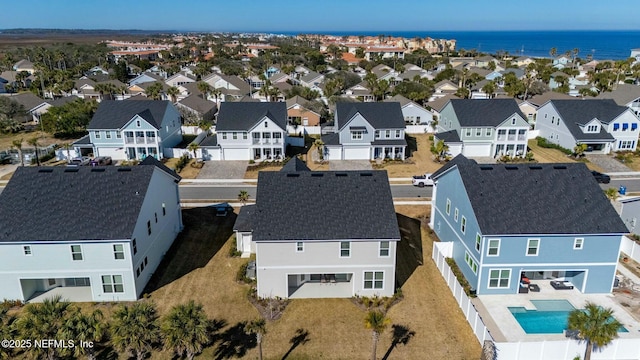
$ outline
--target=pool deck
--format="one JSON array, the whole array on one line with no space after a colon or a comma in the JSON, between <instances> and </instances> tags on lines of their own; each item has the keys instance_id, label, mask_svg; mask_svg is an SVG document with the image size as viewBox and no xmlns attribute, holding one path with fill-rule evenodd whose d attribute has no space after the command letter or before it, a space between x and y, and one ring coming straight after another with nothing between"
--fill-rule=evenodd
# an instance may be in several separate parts
<instances>
[{"instance_id":1,"label":"pool deck","mask_svg":"<svg viewBox=\"0 0 640 360\"><path fill-rule=\"evenodd\" d=\"M576 309L583 308L586 301L591 301L601 306L613 309L615 318L630 332L618 334L620 338L640 338L640 323L633 318L629 313L614 300L614 296L609 294L583 294L576 289L568 290L557 290L550 286L549 280L532 280L531 283L539 285L541 292L531 292L524 294L502 295L481 295L471 300L495 341L500 342L534 341L553 340L567 340L564 334L526 334L507 307L523 307L531 310L536 308L529 300L568 300Z\"/></svg>"}]
</instances>

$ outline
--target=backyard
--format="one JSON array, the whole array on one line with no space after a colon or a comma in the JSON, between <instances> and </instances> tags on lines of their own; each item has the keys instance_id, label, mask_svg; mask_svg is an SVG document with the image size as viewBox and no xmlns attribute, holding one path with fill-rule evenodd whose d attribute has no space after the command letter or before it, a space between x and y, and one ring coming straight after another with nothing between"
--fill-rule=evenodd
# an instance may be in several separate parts
<instances>
[{"instance_id":1,"label":"backyard","mask_svg":"<svg viewBox=\"0 0 640 360\"><path fill-rule=\"evenodd\" d=\"M540 163L566 163L577 162L573 157L567 155L559 150L551 148L543 148L537 145L537 141L534 139L528 140L528 146L534 155L534 159ZM592 170L603 172L603 170L598 166L590 162L586 162L587 167Z\"/></svg>"}]
</instances>

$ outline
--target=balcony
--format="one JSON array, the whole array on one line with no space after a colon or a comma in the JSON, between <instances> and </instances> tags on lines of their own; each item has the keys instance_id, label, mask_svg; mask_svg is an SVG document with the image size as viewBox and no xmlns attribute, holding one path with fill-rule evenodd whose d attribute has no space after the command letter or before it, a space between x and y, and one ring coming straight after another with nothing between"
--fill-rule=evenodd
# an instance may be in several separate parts
<instances>
[{"instance_id":1,"label":"balcony","mask_svg":"<svg viewBox=\"0 0 640 360\"><path fill-rule=\"evenodd\" d=\"M506 139L506 135L498 135L497 138L498 141L504 141Z\"/></svg>"},{"instance_id":2,"label":"balcony","mask_svg":"<svg viewBox=\"0 0 640 360\"><path fill-rule=\"evenodd\" d=\"M511 141L515 141L516 139L516 135L508 135L508 139L506 140Z\"/></svg>"},{"instance_id":3,"label":"balcony","mask_svg":"<svg viewBox=\"0 0 640 360\"><path fill-rule=\"evenodd\" d=\"M128 144L133 144L134 142L134 138L132 137L125 137L125 143Z\"/></svg>"},{"instance_id":4,"label":"balcony","mask_svg":"<svg viewBox=\"0 0 640 360\"><path fill-rule=\"evenodd\" d=\"M256 138L253 138L252 140L252 144L257 145L255 144L260 144L260 139Z\"/></svg>"},{"instance_id":5,"label":"balcony","mask_svg":"<svg viewBox=\"0 0 640 360\"><path fill-rule=\"evenodd\" d=\"M143 137L136 137L136 143L139 144L144 144L145 142L145 138Z\"/></svg>"},{"instance_id":6,"label":"balcony","mask_svg":"<svg viewBox=\"0 0 640 360\"><path fill-rule=\"evenodd\" d=\"M519 140L517 141L526 141L527 139L526 135L518 135L517 139Z\"/></svg>"},{"instance_id":7,"label":"balcony","mask_svg":"<svg viewBox=\"0 0 640 360\"><path fill-rule=\"evenodd\" d=\"M148 144L152 144L156 143L156 138L154 137L147 137L146 139L146 143Z\"/></svg>"}]
</instances>

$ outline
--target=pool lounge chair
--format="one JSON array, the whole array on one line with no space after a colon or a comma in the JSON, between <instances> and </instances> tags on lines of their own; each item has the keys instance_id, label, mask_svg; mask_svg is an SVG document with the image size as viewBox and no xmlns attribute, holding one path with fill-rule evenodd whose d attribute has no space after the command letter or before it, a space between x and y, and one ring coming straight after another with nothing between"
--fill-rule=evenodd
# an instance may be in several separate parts
<instances>
[{"instance_id":1,"label":"pool lounge chair","mask_svg":"<svg viewBox=\"0 0 640 360\"><path fill-rule=\"evenodd\" d=\"M554 280L550 281L550 283L553 288L557 290L565 290L574 289L574 286L568 281L561 281Z\"/></svg>"}]
</instances>

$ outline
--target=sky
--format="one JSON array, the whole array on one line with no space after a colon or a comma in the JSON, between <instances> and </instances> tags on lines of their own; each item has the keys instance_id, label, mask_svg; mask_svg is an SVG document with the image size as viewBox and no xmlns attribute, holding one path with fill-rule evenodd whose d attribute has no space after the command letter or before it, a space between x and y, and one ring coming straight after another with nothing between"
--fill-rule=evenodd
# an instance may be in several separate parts
<instances>
[{"instance_id":1,"label":"sky","mask_svg":"<svg viewBox=\"0 0 640 360\"><path fill-rule=\"evenodd\" d=\"M17 28L96 29L119 29L242 32L310 32L351 31L355 32L398 31L532 30L640 30L640 22L637 17L638 0L536 0L385 0L271 0L267 1L241 0L68 0L61 1L41 0L0 0L0 7L8 12L1 18L0 29Z\"/></svg>"}]
</instances>

